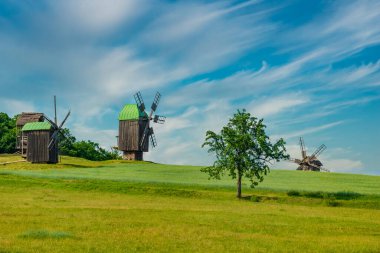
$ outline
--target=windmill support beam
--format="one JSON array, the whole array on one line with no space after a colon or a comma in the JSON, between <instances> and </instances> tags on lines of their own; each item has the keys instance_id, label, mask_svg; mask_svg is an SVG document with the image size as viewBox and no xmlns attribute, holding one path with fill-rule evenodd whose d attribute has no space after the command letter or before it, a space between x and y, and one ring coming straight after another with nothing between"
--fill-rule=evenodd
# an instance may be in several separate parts
<instances>
[{"instance_id":1,"label":"windmill support beam","mask_svg":"<svg viewBox=\"0 0 380 253\"><path fill-rule=\"evenodd\" d=\"M141 151L123 151L123 160L133 160L142 161L143 159L143 152Z\"/></svg>"}]
</instances>

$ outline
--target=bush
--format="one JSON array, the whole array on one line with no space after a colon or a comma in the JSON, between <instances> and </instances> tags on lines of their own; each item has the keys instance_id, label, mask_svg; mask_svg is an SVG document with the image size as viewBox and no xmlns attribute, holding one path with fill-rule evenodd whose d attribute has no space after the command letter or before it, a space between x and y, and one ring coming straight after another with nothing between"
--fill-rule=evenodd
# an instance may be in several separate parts
<instances>
[{"instance_id":1,"label":"bush","mask_svg":"<svg viewBox=\"0 0 380 253\"><path fill-rule=\"evenodd\" d=\"M361 195L361 194L353 192L348 192L342 191L344 192L338 192L334 194L334 197L339 200L350 200L359 198Z\"/></svg>"},{"instance_id":2,"label":"bush","mask_svg":"<svg viewBox=\"0 0 380 253\"><path fill-rule=\"evenodd\" d=\"M295 190L290 190L292 191L288 191L287 194L289 196L297 196L295 197L301 196L301 193L300 192Z\"/></svg>"},{"instance_id":3,"label":"bush","mask_svg":"<svg viewBox=\"0 0 380 253\"><path fill-rule=\"evenodd\" d=\"M12 153L16 152L16 120L17 116L15 116L11 118L5 113L0 112L0 153Z\"/></svg>"},{"instance_id":4,"label":"bush","mask_svg":"<svg viewBox=\"0 0 380 253\"><path fill-rule=\"evenodd\" d=\"M98 161L118 159L122 159L118 151L113 149L110 151L101 148L99 144L89 140L87 141L77 141L75 137L72 135L68 129L63 129L59 136L59 146L60 154L65 155L84 158L89 160ZM12 153L16 152L16 122L18 115L11 118L5 113L0 112L0 153Z\"/></svg>"},{"instance_id":5,"label":"bush","mask_svg":"<svg viewBox=\"0 0 380 253\"><path fill-rule=\"evenodd\" d=\"M328 197L326 193L319 191L315 192L308 192L304 193L305 198L306 197L313 198L318 198L322 199Z\"/></svg>"},{"instance_id":6,"label":"bush","mask_svg":"<svg viewBox=\"0 0 380 253\"><path fill-rule=\"evenodd\" d=\"M118 159L122 159L118 151L113 149L110 151L104 150L106 149L101 148L99 144L89 140L85 141L77 141L75 137L71 135L70 131L68 129L64 129L60 139L62 140L59 144L60 154L65 155L84 158L89 160L98 161Z\"/></svg>"},{"instance_id":7,"label":"bush","mask_svg":"<svg viewBox=\"0 0 380 253\"><path fill-rule=\"evenodd\" d=\"M327 202L326 200L326 205L332 207L336 207L342 205L338 202L333 200L328 200Z\"/></svg>"}]
</instances>

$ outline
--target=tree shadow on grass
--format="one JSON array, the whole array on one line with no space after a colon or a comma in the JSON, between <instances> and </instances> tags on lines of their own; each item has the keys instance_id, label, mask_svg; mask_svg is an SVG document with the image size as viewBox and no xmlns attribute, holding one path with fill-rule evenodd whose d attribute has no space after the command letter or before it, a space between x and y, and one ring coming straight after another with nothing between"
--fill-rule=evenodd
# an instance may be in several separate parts
<instances>
[{"instance_id":1,"label":"tree shadow on grass","mask_svg":"<svg viewBox=\"0 0 380 253\"><path fill-rule=\"evenodd\" d=\"M68 232L60 231L56 231L38 230L30 230L32 231L27 231L19 235L20 238L29 239L48 239L46 238L58 239L75 238L75 236Z\"/></svg>"},{"instance_id":2,"label":"tree shadow on grass","mask_svg":"<svg viewBox=\"0 0 380 253\"><path fill-rule=\"evenodd\" d=\"M76 164L66 163L61 164L70 168L97 168L106 167L104 166L99 166L83 165Z\"/></svg>"},{"instance_id":3,"label":"tree shadow on grass","mask_svg":"<svg viewBox=\"0 0 380 253\"><path fill-rule=\"evenodd\" d=\"M287 196L300 197L312 198L323 199L327 199L348 200L352 200L357 199L363 196L364 195L354 192L345 191L335 192L330 192L314 191L316 192L300 191L292 190L287 192Z\"/></svg>"},{"instance_id":4,"label":"tree shadow on grass","mask_svg":"<svg viewBox=\"0 0 380 253\"><path fill-rule=\"evenodd\" d=\"M252 202L258 202L271 201L275 201L279 199L278 197L274 196L257 195L245 195L247 196L243 196L239 199Z\"/></svg>"}]
</instances>

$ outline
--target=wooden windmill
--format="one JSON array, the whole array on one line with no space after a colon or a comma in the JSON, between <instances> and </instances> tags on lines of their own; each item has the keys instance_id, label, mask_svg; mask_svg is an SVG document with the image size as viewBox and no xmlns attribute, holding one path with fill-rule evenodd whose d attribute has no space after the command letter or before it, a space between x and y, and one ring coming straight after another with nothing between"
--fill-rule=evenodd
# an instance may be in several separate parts
<instances>
[{"instance_id":1,"label":"wooden windmill","mask_svg":"<svg viewBox=\"0 0 380 253\"><path fill-rule=\"evenodd\" d=\"M61 133L62 128L64 124L70 115L70 110L62 122L58 127L57 122L56 113L55 115L55 121L50 120L45 114L43 117L46 121L38 122L30 122L25 124L22 128L22 136L27 140L26 157L27 161L34 163L58 163L58 151L59 133ZM54 101L55 111L56 112L56 106Z\"/></svg>"},{"instance_id":2,"label":"wooden windmill","mask_svg":"<svg viewBox=\"0 0 380 253\"><path fill-rule=\"evenodd\" d=\"M16 123L16 147L17 151L21 154L22 157L26 158L27 153L27 148L28 144L26 135L23 135L22 129L27 123L36 122L43 122L44 120L43 113L29 112L22 112L18 117Z\"/></svg>"},{"instance_id":3,"label":"wooden windmill","mask_svg":"<svg viewBox=\"0 0 380 253\"><path fill-rule=\"evenodd\" d=\"M160 100L161 96L159 92L156 93L149 115L145 111L145 106L140 92L137 92L134 96L136 104L126 104L121 111L118 118L119 122L118 150L123 151L123 159L128 160L143 160L143 152L149 152L149 140L152 146L156 148L157 144L153 129L150 125L150 121L162 124L166 121L164 116L154 115Z\"/></svg>"},{"instance_id":4,"label":"wooden windmill","mask_svg":"<svg viewBox=\"0 0 380 253\"><path fill-rule=\"evenodd\" d=\"M300 145L301 154L302 158L301 159L297 159L291 158L289 160L299 165L297 169L297 170L310 171L322 171L329 172L329 170L325 168L322 167L323 165L321 161L316 158L326 149L326 147L323 143L318 149L316 149L314 153L310 156L307 156L304 142L303 137L300 137L299 143Z\"/></svg>"}]
</instances>

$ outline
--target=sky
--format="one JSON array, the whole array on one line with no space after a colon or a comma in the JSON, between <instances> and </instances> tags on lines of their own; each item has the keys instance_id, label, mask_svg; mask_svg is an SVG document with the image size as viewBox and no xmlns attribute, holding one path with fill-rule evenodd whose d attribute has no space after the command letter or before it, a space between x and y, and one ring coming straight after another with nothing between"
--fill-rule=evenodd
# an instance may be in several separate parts
<instances>
[{"instance_id":1,"label":"sky","mask_svg":"<svg viewBox=\"0 0 380 253\"><path fill-rule=\"evenodd\" d=\"M284 137L289 155L300 158L298 138L303 135L309 155L323 143L328 149L319 156L324 166L334 172L362 173L380 175L380 132L380 1L355 1L253 1L93 0L70 0L60 1L38 0L1 0L0 5L0 111L13 115L23 112L39 111L53 118L53 95L57 95L59 120L71 109L72 113L66 125L79 140L94 140L106 148L116 145L119 112L126 103L134 103L133 94L140 91L148 108L157 90L163 95L156 114L167 116L165 125L154 125L158 146L145 155L145 159L161 163L203 165L209 165L215 158L201 147L207 130L219 131L237 109L245 109L257 118L264 118L268 134L273 141ZM272 166L279 169L296 169L296 164L281 162Z\"/></svg>"}]
</instances>

